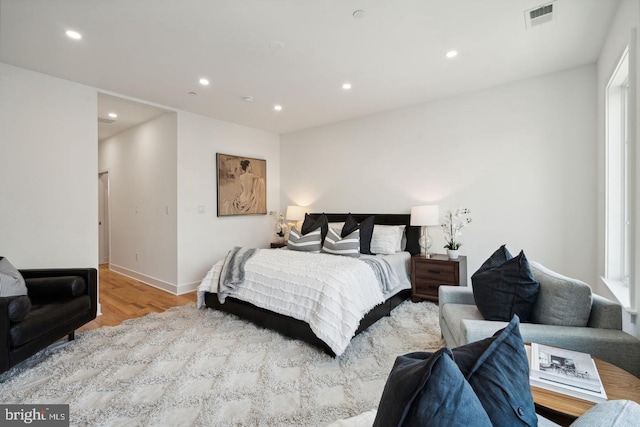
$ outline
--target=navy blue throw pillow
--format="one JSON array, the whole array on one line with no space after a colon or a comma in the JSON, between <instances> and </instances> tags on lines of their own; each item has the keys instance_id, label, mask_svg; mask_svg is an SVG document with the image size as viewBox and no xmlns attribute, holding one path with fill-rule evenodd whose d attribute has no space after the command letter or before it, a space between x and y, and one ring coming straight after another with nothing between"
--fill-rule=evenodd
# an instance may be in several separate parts
<instances>
[{"instance_id":1,"label":"navy blue throw pillow","mask_svg":"<svg viewBox=\"0 0 640 427\"><path fill-rule=\"evenodd\" d=\"M359 225L353 216L349 213L346 219L341 233L341 237L345 237L357 229L360 229L360 253L365 254L371 254L370 247L375 221L375 216L370 216L364 219Z\"/></svg>"},{"instance_id":2,"label":"navy blue throw pillow","mask_svg":"<svg viewBox=\"0 0 640 427\"><path fill-rule=\"evenodd\" d=\"M529 381L529 365L523 341L519 331L519 318L515 315L507 327L495 333L492 337L452 349L454 360L469 383L486 411L494 426L537 426L537 418Z\"/></svg>"},{"instance_id":3,"label":"navy blue throw pillow","mask_svg":"<svg viewBox=\"0 0 640 427\"><path fill-rule=\"evenodd\" d=\"M373 426L378 427L401 426L405 427L432 426L492 426L491 421L478 398L452 359L451 349L444 348L435 353L418 352L397 357L384 389Z\"/></svg>"},{"instance_id":4,"label":"navy blue throw pillow","mask_svg":"<svg viewBox=\"0 0 640 427\"><path fill-rule=\"evenodd\" d=\"M488 264L484 271L479 270L472 275L473 294L476 305L485 320L502 321L509 322L516 314L523 323L530 320L540 287L539 282L534 278L524 252L522 250L517 257L508 259L500 264L496 259L492 259L496 253L482 265Z\"/></svg>"},{"instance_id":5,"label":"navy blue throw pillow","mask_svg":"<svg viewBox=\"0 0 640 427\"><path fill-rule=\"evenodd\" d=\"M510 252L507 250L506 245L502 245L488 258L472 276L472 278L477 275L485 271L498 267L507 261L513 258Z\"/></svg>"}]
</instances>

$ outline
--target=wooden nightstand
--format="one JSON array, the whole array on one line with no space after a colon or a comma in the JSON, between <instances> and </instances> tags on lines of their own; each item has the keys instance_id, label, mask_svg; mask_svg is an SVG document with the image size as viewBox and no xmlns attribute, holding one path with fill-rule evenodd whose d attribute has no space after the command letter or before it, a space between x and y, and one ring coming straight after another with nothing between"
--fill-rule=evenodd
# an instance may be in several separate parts
<instances>
[{"instance_id":1,"label":"wooden nightstand","mask_svg":"<svg viewBox=\"0 0 640 427\"><path fill-rule=\"evenodd\" d=\"M461 256L456 260L449 259L447 255L439 254L435 254L428 258L423 255L416 255L411 258L412 301L415 302L425 299L438 302L438 289L440 285L444 285L467 286L467 277L466 256Z\"/></svg>"},{"instance_id":2,"label":"wooden nightstand","mask_svg":"<svg viewBox=\"0 0 640 427\"><path fill-rule=\"evenodd\" d=\"M287 245L287 243L285 242L279 243L281 242L271 242L270 244L270 248L274 248L272 249L286 247Z\"/></svg>"}]
</instances>

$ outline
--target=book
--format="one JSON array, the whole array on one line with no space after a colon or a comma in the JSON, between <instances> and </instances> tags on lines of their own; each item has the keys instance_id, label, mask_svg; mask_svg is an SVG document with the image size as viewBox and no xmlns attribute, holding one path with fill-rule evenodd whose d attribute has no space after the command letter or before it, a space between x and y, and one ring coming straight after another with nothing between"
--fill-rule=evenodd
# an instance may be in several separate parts
<instances>
[{"instance_id":1,"label":"book","mask_svg":"<svg viewBox=\"0 0 640 427\"><path fill-rule=\"evenodd\" d=\"M589 354L540 344L533 343L527 351L530 356L530 381L531 385L596 403L607 401L607 396L595 363Z\"/></svg>"}]
</instances>

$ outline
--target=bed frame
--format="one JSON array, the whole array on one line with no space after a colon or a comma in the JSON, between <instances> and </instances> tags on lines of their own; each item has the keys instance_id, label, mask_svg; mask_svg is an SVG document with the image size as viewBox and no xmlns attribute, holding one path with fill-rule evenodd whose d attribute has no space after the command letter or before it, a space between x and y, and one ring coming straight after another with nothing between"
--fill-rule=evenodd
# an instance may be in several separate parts
<instances>
[{"instance_id":1,"label":"bed frame","mask_svg":"<svg viewBox=\"0 0 640 427\"><path fill-rule=\"evenodd\" d=\"M298 339L317 347L335 358L335 354L326 343L317 337L306 322L258 307L250 303L235 299L231 297L227 297L224 304L219 303L216 293L205 293L205 306L229 313L250 321L261 327L271 329L291 338ZM413 255L420 253L419 239L420 233L420 227L410 225L410 215L406 214L351 214L358 223L371 215L375 215L375 224L384 225L406 225L406 235L407 239L406 250ZM394 308L410 297L411 289L401 291L373 308L363 317L357 330L356 335L365 330L381 318L389 315ZM330 222L344 222L348 214L325 214ZM314 220L323 214L315 213L310 215Z\"/></svg>"}]
</instances>

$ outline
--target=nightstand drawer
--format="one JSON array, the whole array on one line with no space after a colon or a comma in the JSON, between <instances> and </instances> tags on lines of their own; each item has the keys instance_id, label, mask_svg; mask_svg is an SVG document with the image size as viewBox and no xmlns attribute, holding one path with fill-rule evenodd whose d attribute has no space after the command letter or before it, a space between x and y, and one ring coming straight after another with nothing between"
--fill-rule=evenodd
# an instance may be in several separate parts
<instances>
[{"instance_id":1,"label":"nightstand drawer","mask_svg":"<svg viewBox=\"0 0 640 427\"><path fill-rule=\"evenodd\" d=\"M444 285L449 285L438 281L427 280L423 280L416 284L416 293L423 294L427 294L435 296L439 295L438 294L438 290L439 286Z\"/></svg>"},{"instance_id":2,"label":"nightstand drawer","mask_svg":"<svg viewBox=\"0 0 640 427\"><path fill-rule=\"evenodd\" d=\"M455 268L454 264L418 263L415 266L415 278L430 281L436 281L440 283L457 284L455 281Z\"/></svg>"}]
</instances>

